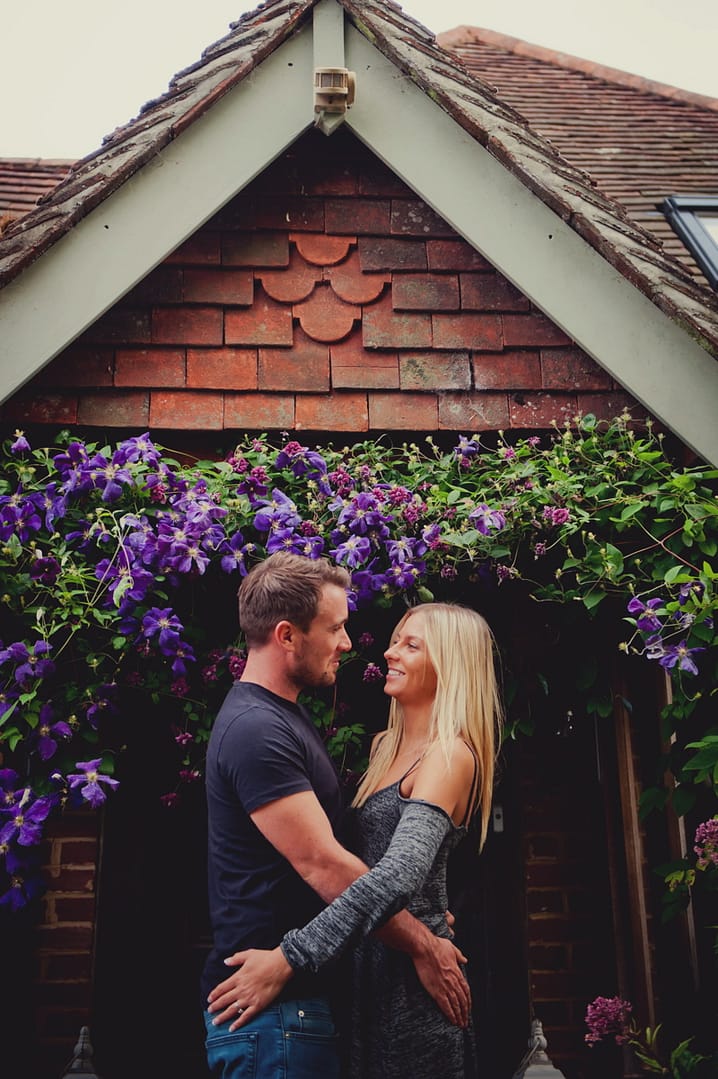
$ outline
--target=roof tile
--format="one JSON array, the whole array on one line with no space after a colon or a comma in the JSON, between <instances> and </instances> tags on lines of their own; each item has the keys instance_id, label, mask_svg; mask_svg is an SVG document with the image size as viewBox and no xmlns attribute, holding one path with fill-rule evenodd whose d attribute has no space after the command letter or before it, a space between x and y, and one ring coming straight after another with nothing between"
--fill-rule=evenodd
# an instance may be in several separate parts
<instances>
[{"instance_id":1,"label":"roof tile","mask_svg":"<svg viewBox=\"0 0 718 1079\"><path fill-rule=\"evenodd\" d=\"M239 309L228 310L225 314L225 343L235 345L291 346L293 342L293 330L291 309L276 302L258 287L253 306L245 310Z\"/></svg>"},{"instance_id":2,"label":"roof tile","mask_svg":"<svg viewBox=\"0 0 718 1079\"><path fill-rule=\"evenodd\" d=\"M431 315L424 313L397 313L392 308L391 297L387 295L365 310L363 318L363 343L366 348L429 348L432 344Z\"/></svg>"},{"instance_id":3,"label":"roof tile","mask_svg":"<svg viewBox=\"0 0 718 1079\"><path fill-rule=\"evenodd\" d=\"M350 333L355 323L361 316L361 309L357 305L344 303L328 285L319 285L308 299L303 302L294 305L294 315L298 318L304 332L316 341L331 342L340 340Z\"/></svg>"},{"instance_id":4,"label":"roof tile","mask_svg":"<svg viewBox=\"0 0 718 1079\"><path fill-rule=\"evenodd\" d=\"M325 269L324 276L338 296L347 303L362 304L369 304L378 299L390 278L389 273L376 273L362 272L358 252L353 251L347 260L336 266L332 266Z\"/></svg>"},{"instance_id":5,"label":"roof tile","mask_svg":"<svg viewBox=\"0 0 718 1079\"><path fill-rule=\"evenodd\" d=\"M269 296L278 301L293 303L300 302L310 296L316 283L321 280L321 271L308 264L296 248L292 248L289 259L289 265L279 270L258 270L256 276L260 279L265 290Z\"/></svg>"}]
</instances>

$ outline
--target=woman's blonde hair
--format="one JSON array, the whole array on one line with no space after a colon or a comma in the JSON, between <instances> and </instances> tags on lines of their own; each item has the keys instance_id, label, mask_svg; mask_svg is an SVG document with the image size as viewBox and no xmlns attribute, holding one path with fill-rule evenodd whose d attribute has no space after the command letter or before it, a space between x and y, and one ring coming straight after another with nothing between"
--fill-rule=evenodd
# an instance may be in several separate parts
<instances>
[{"instance_id":1,"label":"woman's blonde hair","mask_svg":"<svg viewBox=\"0 0 718 1079\"><path fill-rule=\"evenodd\" d=\"M448 762L456 738L461 738L471 747L477 762L478 781L469 809L470 814L478 812L480 817L480 847L484 844L487 833L492 799L495 765L502 724L502 711L495 665L495 641L486 620L474 610L457 604L427 603L410 608L398 623L392 638L416 612L424 615L424 634L427 656L436 673L437 685L432 710L429 746L440 744ZM358 788L353 804L360 807L378 787L396 757L403 729L403 716L400 704L393 698L390 703L387 734L380 739Z\"/></svg>"}]
</instances>

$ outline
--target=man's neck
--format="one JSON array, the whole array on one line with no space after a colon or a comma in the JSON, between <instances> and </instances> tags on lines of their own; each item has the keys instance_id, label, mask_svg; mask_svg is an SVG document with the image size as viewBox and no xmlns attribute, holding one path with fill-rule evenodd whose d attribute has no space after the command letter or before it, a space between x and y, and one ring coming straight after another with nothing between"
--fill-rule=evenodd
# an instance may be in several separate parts
<instances>
[{"instance_id":1,"label":"man's neck","mask_svg":"<svg viewBox=\"0 0 718 1079\"><path fill-rule=\"evenodd\" d=\"M260 686L292 703L296 703L299 693L299 688L288 678L275 657L263 652L254 653L250 650L245 667L240 678L241 682L250 682Z\"/></svg>"}]
</instances>

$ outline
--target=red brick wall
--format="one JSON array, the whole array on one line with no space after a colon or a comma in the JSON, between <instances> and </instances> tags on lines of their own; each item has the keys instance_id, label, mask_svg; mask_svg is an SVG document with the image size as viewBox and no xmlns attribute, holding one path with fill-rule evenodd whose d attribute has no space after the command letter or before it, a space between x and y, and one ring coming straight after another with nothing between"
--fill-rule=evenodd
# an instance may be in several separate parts
<instances>
[{"instance_id":1,"label":"red brick wall","mask_svg":"<svg viewBox=\"0 0 718 1079\"><path fill-rule=\"evenodd\" d=\"M37 423L142 429L339 431L357 433L392 430L462 431L544 427L587 410L607 419L633 403L612 379L346 131L330 138L312 131L168 258L3 407L2 416L9 423Z\"/></svg>"},{"instance_id":2,"label":"red brick wall","mask_svg":"<svg viewBox=\"0 0 718 1079\"><path fill-rule=\"evenodd\" d=\"M96 913L96 886L99 851L100 814L89 811L68 811L51 821L44 849L44 870L47 886L42 902L42 914L33 931L32 949L33 977L35 997L32 1019L31 1041L26 1051L27 1074L42 1077L60 1076L72 1053L82 1026L91 1023L93 954ZM33 1061L36 1071L30 1069Z\"/></svg>"}]
</instances>

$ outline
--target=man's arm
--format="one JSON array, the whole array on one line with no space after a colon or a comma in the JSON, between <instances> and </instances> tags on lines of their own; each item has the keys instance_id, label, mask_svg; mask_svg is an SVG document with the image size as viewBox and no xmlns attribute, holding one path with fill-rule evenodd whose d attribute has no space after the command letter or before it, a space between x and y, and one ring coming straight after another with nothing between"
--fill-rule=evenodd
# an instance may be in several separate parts
<instances>
[{"instance_id":1,"label":"man's arm","mask_svg":"<svg viewBox=\"0 0 718 1079\"><path fill-rule=\"evenodd\" d=\"M327 817L313 792L307 791L273 801L251 814L252 820L264 836L327 904L339 895L357 878L367 872L368 867L336 840ZM437 937L420 921L404 910L392 917L376 934L385 943L409 954L424 987L451 1022L463 1027L469 1021L470 995L466 980L461 972L461 964L467 961L450 940ZM242 983L239 975L233 975L213 992L212 999L220 1007L228 1007L236 998L236 991ZM274 980L280 989L292 974L288 963L284 971L277 957ZM239 957L249 953L237 953L237 962L245 963Z\"/></svg>"}]
</instances>

